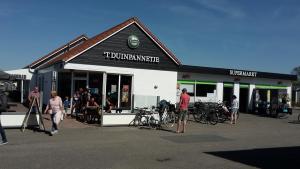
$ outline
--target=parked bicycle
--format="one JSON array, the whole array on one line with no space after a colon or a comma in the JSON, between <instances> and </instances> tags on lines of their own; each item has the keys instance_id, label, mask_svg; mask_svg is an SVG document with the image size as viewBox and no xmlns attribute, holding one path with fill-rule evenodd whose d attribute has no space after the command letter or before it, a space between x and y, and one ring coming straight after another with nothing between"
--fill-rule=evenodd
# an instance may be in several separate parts
<instances>
[{"instance_id":1,"label":"parked bicycle","mask_svg":"<svg viewBox=\"0 0 300 169\"><path fill-rule=\"evenodd\" d=\"M171 104L171 103L164 100L163 100L161 101L160 101L158 109L160 119L159 120L159 127L165 127L169 128L173 127L176 121L176 117L175 110L176 112L175 104Z\"/></svg>"},{"instance_id":2,"label":"parked bicycle","mask_svg":"<svg viewBox=\"0 0 300 169\"><path fill-rule=\"evenodd\" d=\"M136 106L135 111L137 111L135 116L133 120L129 123L129 126L135 126L135 127L139 126L143 126L149 124L149 117L147 112L148 108L149 107L145 107L141 108L137 107Z\"/></svg>"},{"instance_id":3,"label":"parked bicycle","mask_svg":"<svg viewBox=\"0 0 300 169\"><path fill-rule=\"evenodd\" d=\"M216 112L216 104L214 103L210 103L196 102L194 105L194 110L193 114L195 121L206 124L210 124L215 125L218 123L218 114Z\"/></svg>"},{"instance_id":4,"label":"parked bicycle","mask_svg":"<svg viewBox=\"0 0 300 169\"><path fill-rule=\"evenodd\" d=\"M129 123L129 126L136 126L134 127L141 126L146 126L150 128L154 128L155 129L165 127L170 128L174 126L176 120L175 109L175 105L169 104L169 102L168 101L167 106L162 107L160 106L158 107L152 106L150 109L146 107L142 108L138 108L138 106L135 110L137 111L135 118Z\"/></svg>"}]
</instances>

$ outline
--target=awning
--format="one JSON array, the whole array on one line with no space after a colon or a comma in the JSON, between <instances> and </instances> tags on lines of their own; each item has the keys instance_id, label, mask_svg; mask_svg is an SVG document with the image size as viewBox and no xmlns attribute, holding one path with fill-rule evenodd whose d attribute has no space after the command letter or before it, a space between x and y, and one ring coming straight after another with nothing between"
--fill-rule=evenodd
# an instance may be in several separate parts
<instances>
[{"instance_id":1,"label":"awning","mask_svg":"<svg viewBox=\"0 0 300 169\"><path fill-rule=\"evenodd\" d=\"M275 85L255 85L255 88L258 89L287 89L287 86Z\"/></svg>"},{"instance_id":2,"label":"awning","mask_svg":"<svg viewBox=\"0 0 300 169\"><path fill-rule=\"evenodd\" d=\"M249 84L239 84L240 88L249 88Z\"/></svg>"},{"instance_id":3,"label":"awning","mask_svg":"<svg viewBox=\"0 0 300 169\"><path fill-rule=\"evenodd\" d=\"M211 85L216 85L217 83L218 82L210 81L202 81L188 80L178 80L177 83L182 84L196 84Z\"/></svg>"},{"instance_id":4,"label":"awning","mask_svg":"<svg viewBox=\"0 0 300 169\"><path fill-rule=\"evenodd\" d=\"M232 83L225 83L224 81L223 86L223 87L232 88L234 87L234 84Z\"/></svg>"}]
</instances>

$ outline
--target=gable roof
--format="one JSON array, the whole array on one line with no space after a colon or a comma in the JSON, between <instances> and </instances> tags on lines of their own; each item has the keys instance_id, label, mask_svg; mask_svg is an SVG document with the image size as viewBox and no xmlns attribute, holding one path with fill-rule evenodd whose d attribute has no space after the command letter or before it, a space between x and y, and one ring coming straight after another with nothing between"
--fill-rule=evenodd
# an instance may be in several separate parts
<instances>
[{"instance_id":1,"label":"gable roof","mask_svg":"<svg viewBox=\"0 0 300 169\"><path fill-rule=\"evenodd\" d=\"M85 35L81 35L79 36L67 43L58 48L44 56L37 60L26 66L24 67L27 68L37 68L41 66L48 61L54 58L60 54L64 52L66 51L64 50L70 50L75 47L83 41L85 41L89 38Z\"/></svg>"},{"instance_id":2,"label":"gable roof","mask_svg":"<svg viewBox=\"0 0 300 169\"><path fill-rule=\"evenodd\" d=\"M52 60L47 64L42 67L46 67L59 62L63 61L67 62L71 60L93 47L105 40L124 29L129 26L133 24L135 24L155 42L155 44L159 46L177 65L181 65L181 63L171 51L163 44L151 33L149 29L146 28L138 19L134 17L127 20L122 23L111 28L89 39L80 45L79 45L73 49L62 55Z\"/></svg>"}]
</instances>

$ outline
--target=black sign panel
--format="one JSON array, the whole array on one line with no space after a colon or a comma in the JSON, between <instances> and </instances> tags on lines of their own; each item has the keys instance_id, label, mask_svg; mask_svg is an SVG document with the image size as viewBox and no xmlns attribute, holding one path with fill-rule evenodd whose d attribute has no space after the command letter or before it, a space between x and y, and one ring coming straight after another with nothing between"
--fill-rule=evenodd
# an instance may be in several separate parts
<instances>
[{"instance_id":1,"label":"black sign panel","mask_svg":"<svg viewBox=\"0 0 300 169\"><path fill-rule=\"evenodd\" d=\"M76 63L92 65L117 66L115 67L141 68L146 69L164 70L168 70L177 71L178 65L150 38L135 24L133 24L119 32L93 47L70 61L70 63ZM134 36L134 43L138 42L138 46L134 48L127 43L132 42L132 39L127 40L130 36L131 39L133 34Z\"/></svg>"},{"instance_id":2,"label":"black sign panel","mask_svg":"<svg viewBox=\"0 0 300 169\"><path fill-rule=\"evenodd\" d=\"M273 79L292 80L297 80L297 76L296 75L284 74L275 73L261 72L255 71L241 70L237 70L220 68L204 67L200 66L182 65L181 65L178 70L180 72L200 73L207 74L225 75L236 76L242 76L250 78L266 78Z\"/></svg>"}]
</instances>

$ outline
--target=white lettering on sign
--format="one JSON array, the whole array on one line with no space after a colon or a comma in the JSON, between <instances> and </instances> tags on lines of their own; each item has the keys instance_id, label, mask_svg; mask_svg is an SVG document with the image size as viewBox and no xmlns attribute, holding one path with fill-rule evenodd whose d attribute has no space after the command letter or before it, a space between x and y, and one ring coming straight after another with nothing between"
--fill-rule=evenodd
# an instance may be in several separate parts
<instances>
[{"instance_id":1,"label":"white lettering on sign","mask_svg":"<svg viewBox=\"0 0 300 169\"><path fill-rule=\"evenodd\" d=\"M235 76L239 76L252 77L256 77L257 76L257 72L249 71L235 70L230 70L230 75Z\"/></svg>"},{"instance_id":2,"label":"white lettering on sign","mask_svg":"<svg viewBox=\"0 0 300 169\"><path fill-rule=\"evenodd\" d=\"M118 60L126 60L139 62L154 63L159 63L159 57L150 56L146 56L138 54L130 54L114 52L104 52L103 54L105 58L105 59Z\"/></svg>"}]
</instances>

